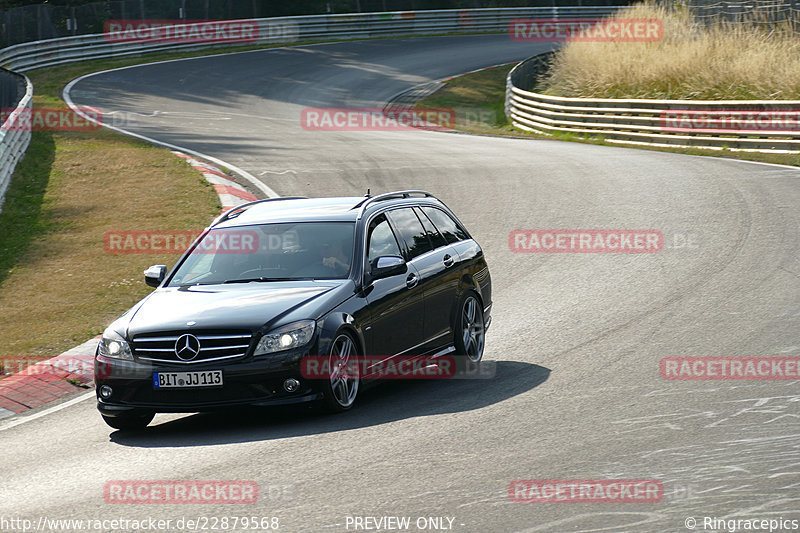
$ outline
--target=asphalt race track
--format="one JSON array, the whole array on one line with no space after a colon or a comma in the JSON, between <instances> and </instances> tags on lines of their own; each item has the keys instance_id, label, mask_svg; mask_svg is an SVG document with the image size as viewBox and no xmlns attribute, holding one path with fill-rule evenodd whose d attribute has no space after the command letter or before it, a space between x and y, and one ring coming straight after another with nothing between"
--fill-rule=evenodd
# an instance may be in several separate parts
<instances>
[{"instance_id":1,"label":"asphalt race track","mask_svg":"<svg viewBox=\"0 0 800 533\"><path fill-rule=\"evenodd\" d=\"M254 52L151 65L101 74L78 82L71 94L76 104L96 106L131 131L218 157L251 173L282 195L359 195L414 187L432 191L458 214L487 253L494 284L494 321L488 332L485 359L498 361L495 379L385 384L367 393L353 411L333 417L298 409L245 412L237 417L217 415L159 415L145 433L126 435L111 431L102 421L92 399L0 432L3 449L1 516L98 519L248 516L279 517L281 531L354 531L352 517L408 516L413 526L418 517L449 517L454 531L682 532L691 516L703 532L703 518L800 520L800 381L678 381L661 379L658 362L668 356L800 356L800 170L727 160L565 142L499 138L417 130L402 132L324 132L303 130L299 119L303 107L380 107L395 94L420 83L495 64L519 60L545 50L541 45L511 42L507 36L470 36L355 42ZM260 499L253 505L112 505L103 500L103 485L110 480L221 480L252 480L260 485ZM658 229L664 234L664 250L650 254L513 253L508 236L515 229ZM509 498L509 484L516 479L650 479L662 481L665 495L660 503L514 503Z\"/></svg>"}]
</instances>

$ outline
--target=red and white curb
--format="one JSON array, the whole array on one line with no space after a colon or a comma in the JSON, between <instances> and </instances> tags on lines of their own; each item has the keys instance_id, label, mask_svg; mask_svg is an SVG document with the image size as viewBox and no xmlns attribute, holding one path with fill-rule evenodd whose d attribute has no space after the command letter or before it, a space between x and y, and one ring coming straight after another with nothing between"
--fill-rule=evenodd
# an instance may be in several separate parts
<instances>
[{"instance_id":1,"label":"red and white curb","mask_svg":"<svg viewBox=\"0 0 800 533\"><path fill-rule=\"evenodd\" d=\"M37 408L75 393L92 386L94 357L98 338L94 338L53 358L29 366L22 371L0 380L0 419L16 415L28 410Z\"/></svg>"},{"instance_id":2,"label":"red and white curb","mask_svg":"<svg viewBox=\"0 0 800 533\"><path fill-rule=\"evenodd\" d=\"M258 200L256 196L249 192L217 168L181 152L173 150L173 154L186 160L190 165L204 176L206 180L212 184L220 199L223 213L237 206L248 202Z\"/></svg>"},{"instance_id":3,"label":"red and white curb","mask_svg":"<svg viewBox=\"0 0 800 533\"><path fill-rule=\"evenodd\" d=\"M42 406L93 386L93 374L94 356L98 340L94 338L58 356L32 365L17 373L0 380L0 419L7 418ZM178 151L172 151L176 155L184 159L210 182L219 196L223 212L258 198L215 167Z\"/></svg>"}]
</instances>

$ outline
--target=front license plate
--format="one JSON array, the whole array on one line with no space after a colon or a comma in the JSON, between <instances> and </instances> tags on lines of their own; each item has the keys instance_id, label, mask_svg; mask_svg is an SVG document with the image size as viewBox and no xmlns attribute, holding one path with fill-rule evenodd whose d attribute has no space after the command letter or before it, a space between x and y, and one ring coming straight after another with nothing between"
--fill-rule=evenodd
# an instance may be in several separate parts
<instances>
[{"instance_id":1,"label":"front license plate","mask_svg":"<svg viewBox=\"0 0 800 533\"><path fill-rule=\"evenodd\" d=\"M171 372L157 372L153 374L153 382L155 388L183 388L206 387L218 387L223 385L223 378L221 369L211 371Z\"/></svg>"}]
</instances>

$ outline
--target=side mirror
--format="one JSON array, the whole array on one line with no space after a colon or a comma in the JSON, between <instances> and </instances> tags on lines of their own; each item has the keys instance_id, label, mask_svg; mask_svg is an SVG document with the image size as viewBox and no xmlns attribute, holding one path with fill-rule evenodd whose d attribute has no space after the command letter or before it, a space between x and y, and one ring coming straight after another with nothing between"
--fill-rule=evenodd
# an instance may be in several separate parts
<instances>
[{"instance_id":1,"label":"side mirror","mask_svg":"<svg viewBox=\"0 0 800 533\"><path fill-rule=\"evenodd\" d=\"M166 275L167 271L167 265L153 265L144 271L145 281L148 286L154 287L158 287L163 281Z\"/></svg>"},{"instance_id":2,"label":"side mirror","mask_svg":"<svg viewBox=\"0 0 800 533\"><path fill-rule=\"evenodd\" d=\"M373 260L371 264L370 275L371 279L375 280L389 277L406 273L409 270L405 260L401 256L388 255L386 256L381 256Z\"/></svg>"}]
</instances>

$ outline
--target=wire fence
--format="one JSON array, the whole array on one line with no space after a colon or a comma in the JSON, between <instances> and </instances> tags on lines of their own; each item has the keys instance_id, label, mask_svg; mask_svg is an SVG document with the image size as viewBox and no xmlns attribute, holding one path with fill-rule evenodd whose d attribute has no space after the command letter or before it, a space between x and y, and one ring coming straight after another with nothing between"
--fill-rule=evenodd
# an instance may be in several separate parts
<instances>
[{"instance_id":1,"label":"wire fence","mask_svg":"<svg viewBox=\"0 0 800 533\"><path fill-rule=\"evenodd\" d=\"M111 0L71 5L35 4L0 11L0 48L25 42L104 32L105 25L110 21L156 20L173 22L242 19L335 13L380 12L449 9L472 9L490 7L552 7L565 5L574 6L608 6L621 4L616 0L386 0L297 0L289 2L277 2L273 0Z\"/></svg>"},{"instance_id":2,"label":"wire fence","mask_svg":"<svg viewBox=\"0 0 800 533\"><path fill-rule=\"evenodd\" d=\"M0 125L6 117L6 111L16 107L24 95L26 90L25 81L21 76L3 68L0 68L0 110Z\"/></svg>"},{"instance_id":3,"label":"wire fence","mask_svg":"<svg viewBox=\"0 0 800 533\"><path fill-rule=\"evenodd\" d=\"M800 31L800 0L688 0L686 4L691 10L697 20L707 24L718 21L737 22L747 22L753 24L773 25L779 23L790 23L796 32Z\"/></svg>"}]
</instances>

